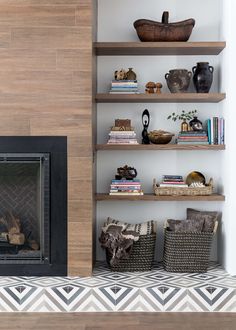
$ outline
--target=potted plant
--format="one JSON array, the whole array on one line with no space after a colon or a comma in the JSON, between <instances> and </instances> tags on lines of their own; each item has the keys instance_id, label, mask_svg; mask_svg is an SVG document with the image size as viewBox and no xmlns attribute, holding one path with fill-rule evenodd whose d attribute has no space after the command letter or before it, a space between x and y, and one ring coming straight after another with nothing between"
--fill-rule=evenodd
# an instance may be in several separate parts
<instances>
[{"instance_id":1,"label":"potted plant","mask_svg":"<svg viewBox=\"0 0 236 330\"><path fill-rule=\"evenodd\" d=\"M188 131L189 129L189 125L187 121L189 121L193 119L193 118L197 116L197 110L194 110L187 112L184 110L182 110L181 114L172 113L172 114L167 117L167 119L172 119L174 121L180 120L182 121L181 126L181 131Z\"/></svg>"}]
</instances>

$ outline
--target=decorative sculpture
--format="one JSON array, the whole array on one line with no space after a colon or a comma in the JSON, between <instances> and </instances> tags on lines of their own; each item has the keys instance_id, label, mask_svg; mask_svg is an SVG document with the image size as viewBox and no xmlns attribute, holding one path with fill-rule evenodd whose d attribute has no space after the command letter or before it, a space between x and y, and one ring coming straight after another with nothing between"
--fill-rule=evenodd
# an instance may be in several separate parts
<instances>
[{"instance_id":1,"label":"decorative sculpture","mask_svg":"<svg viewBox=\"0 0 236 330\"><path fill-rule=\"evenodd\" d=\"M148 110L146 109L145 109L142 115L143 130L142 133L142 144L150 144L150 139L149 141L148 133L147 129L148 129L150 122L150 115Z\"/></svg>"}]
</instances>

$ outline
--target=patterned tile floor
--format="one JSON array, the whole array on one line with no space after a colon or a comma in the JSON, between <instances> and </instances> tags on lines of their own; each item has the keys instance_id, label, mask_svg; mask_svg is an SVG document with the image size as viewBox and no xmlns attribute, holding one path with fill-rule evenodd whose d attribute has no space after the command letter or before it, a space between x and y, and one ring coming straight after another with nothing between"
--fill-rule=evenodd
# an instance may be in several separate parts
<instances>
[{"instance_id":1,"label":"patterned tile floor","mask_svg":"<svg viewBox=\"0 0 236 330\"><path fill-rule=\"evenodd\" d=\"M149 272L135 273L111 273L104 263L98 263L95 269L93 277L86 278L56 277L0 277L0 312L105 312L109 311L144 312L214 312L236 312L236 278L229 275L218 265L212 264L206 274L178 274L168 273L164 271L161 264L156 264L153 270Z\"/></svg>"}]
</instances>

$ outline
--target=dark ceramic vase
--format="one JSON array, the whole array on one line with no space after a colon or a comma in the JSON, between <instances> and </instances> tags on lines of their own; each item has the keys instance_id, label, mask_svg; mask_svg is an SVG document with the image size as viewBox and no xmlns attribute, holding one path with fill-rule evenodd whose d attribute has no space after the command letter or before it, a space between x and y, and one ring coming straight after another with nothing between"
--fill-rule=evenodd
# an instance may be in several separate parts
<instances>
[{"instance_id":1,"label":"dark ceramic vase","mask_svg":"<svg viewBox=\"0 0 236 330\"><path fill-rule=\"evenodd\" d=\"M203 126L201 121L196 117L198 116L195 116L189 123L190 126L193 131L199 131L203 130Z\"/></svg>"},{"instance_id":2,"label":"dark ceramic vase","mask_svg":"<svg viewBox=\"0 0 236 330\"><path fill-rule=\"evenodd\" d=\"M213 75L214 69L211 65L210 67L208 62L199 62L192 70L194 75L193 76L193 82L197 93L209 93L213 80Z\"/></svg>"},{"instance_id":3,"label":"dark ceramic vase","mask_svg":"<svg viewBox=\"0 0 236 330\"><path fill-rule=\"evenodd\" d=\"M192 75L192 73L185 69L173 69L175 70L170 70L165 76L166 82L167 80L167 85L171 93L182 93L187 92L190 82Z\"/></svg>"}]
</instances>

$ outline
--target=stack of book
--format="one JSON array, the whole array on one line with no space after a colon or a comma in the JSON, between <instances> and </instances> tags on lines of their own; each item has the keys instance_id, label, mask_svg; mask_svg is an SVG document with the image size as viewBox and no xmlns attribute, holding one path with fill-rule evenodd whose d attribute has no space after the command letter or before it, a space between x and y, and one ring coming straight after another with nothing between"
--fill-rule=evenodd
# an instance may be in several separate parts
<instances>
[{"instance_id":1,"label":"stack of book","mask_svg":"<svg viewBox=\"0 0 236 330\"><path fill-rule=\"evenodd\" d=\"M132 196L134 196L143 195L143 190L142 192L140 180L136 179L130 180L112 180L110 187L110 191L109 195Z\"/></svg>"},{"instance_id":2,"label":"stack of book","mask_svg":"<svg viewBox=\"0 0 236 330\"><path fill-rule=\"evenodd\" d=\"M182 176L176 175L163 175L162 181L160 185L158 186L163 187L182 187L187 188L188 186L184 181Z\"/></svg>"},{"instance_id":3,"label":"stack of book","mask_svg":"<svg viewBox=\"0 0 236 330\"><path fill-rule=\"evenodd\" d=\"M178 136L177 143L178 144L183 144L189 145L187 144L194 145L204 144L208 145L209 143L208 135L207 132L202 130L203 131L194 131L180 132Z\"/></svg>"},{"instance_id":4,"label":"stack of book","mask_svg":"<svg viewBox=\"0 0 236 330\"><path fill-rule=\"evenodd\" d=\"M115 131L111 130L109 134L109 137L108 144L120 144L124 145L129 144L138 144L136 137L136 133L133 130L129 131Z\"/></svg>"},{"instance_id":5,"label":"stack of book","mask_svg":"<svg viewBox=\"0 0 236 330\"><path fill-rule=\"evenodd\" d=\"M113 94L138 94L138 85L137 80L112 80L111 84L111 88L110 93Z\"/></svg>"},{"instance_id":6,"label":"stack of book","mask_svg":"<svg viewBox=\"0 0 236 330\"><path fill-rule=\"evenodd\" d=\"M115 126L111 127L111 132L110 130L108 144L120 144L124 145L131 144L138 144L138 142L136 138L136 134L133 127L131 126L131 122L132 121L128 120L117 119L116 121L115 119Z\"/></svg>"},{"instance_id":7,"label":"stack of book","mask_svg":"<svg viewBox=\"0 0 236 330\"><path fill-rule=\"evenodd\" d=\"M216 117L212 117L214 118L208 119L207 123L208 131L208 135L209 143L212 145L224 145L225 141L225 120L222 118Z\"/></svg>"}]
</instances>

